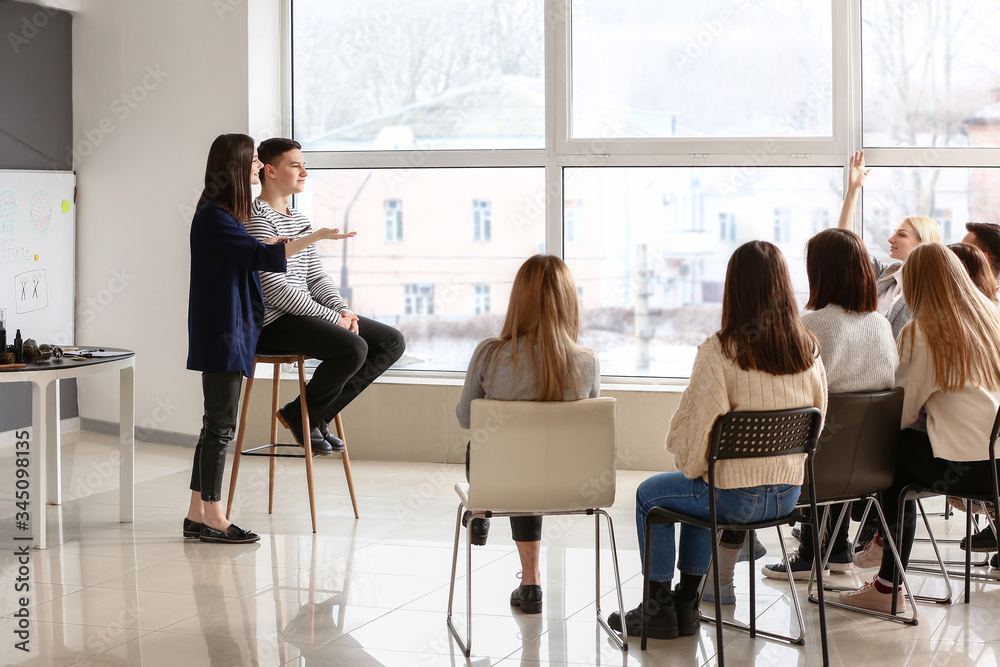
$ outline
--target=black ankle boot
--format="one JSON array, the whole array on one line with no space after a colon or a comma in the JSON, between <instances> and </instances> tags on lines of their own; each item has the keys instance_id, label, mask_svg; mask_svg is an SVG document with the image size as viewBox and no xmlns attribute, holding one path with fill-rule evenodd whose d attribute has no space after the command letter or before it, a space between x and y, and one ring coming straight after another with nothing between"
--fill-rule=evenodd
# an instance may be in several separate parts
<instances>
[{"instance_id":1,"label":"black ankle boot","mask_svg":"<svg viewBox=\"0 0 1000 667\"><path fill-rule=\"evenodd\" d=\"M471 528L470 528L472 544L478 546L483 546L486 544L490 527L490 519L477 518L472 520ZM469 519L472 513L468 510L463 513L462 524L465 527L469 527Z\"/></svg>"},{"instance_id":2,"label":"black ankle boot","mask_svg":"<svg viewBox=\"0 0 1000 667\"><path fill-rule=\"evenodd\" d=\"M642 613L646 613L647 621L647 637L657 639L673 639L679 635L678 616L668 584L662 588L651 585L650 592L650 600L645 605L641 604L633 610L625 613L624 628L629 636L641 636ZM614 612L609 616L608 623L613 630L622 631L622 620L618 612Z\"/></svg>"},{"instance_id":3,"label":"black ankle boot","mask_svg":"<svg viewBox=\"0 0 1000 667\"><path fill-rule=\"evenodd\" d=\"M695 596L685 595L686 591L681 592L679 587L673 594L673 600L676 612L679 634L683 636L689 636L697 634L700 626L700 599L695 590Z\"/></svg>"}]
</instances>

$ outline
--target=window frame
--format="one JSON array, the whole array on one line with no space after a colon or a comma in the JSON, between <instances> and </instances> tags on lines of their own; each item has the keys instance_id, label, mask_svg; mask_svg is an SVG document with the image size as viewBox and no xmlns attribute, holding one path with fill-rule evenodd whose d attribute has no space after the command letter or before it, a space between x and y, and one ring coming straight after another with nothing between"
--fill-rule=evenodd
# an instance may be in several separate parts
<instances>
[{"instance_id":1,"label":"window frame","mask_svg":"<svg viewBox=\"0 0 1000 667\"><path fill-rule=\"evenodd\" d=\"M869 148L862 145L861 51L861 0L832 0L832 89L833 137L826 138L680 138L626 139L615 138L575 139L570 136L572 56L571 48L572 0L543 0L544 29L545 148L531 149L397 150L389 151L304 151L311 169L413 169L504 167L541 167L545 173L545 250L552 254L565 257L564 216L564 170L569 167L732 167L754 170L760 167L841 167L846 191L849 156L864 147L867 167L878 168L915 166L930 167L1000 167L1000 148ZM292 12L292 0L279 0L281 24L280 93L281 132L294 138ZM617 376L608 381L640 385L685 384L688 379L641 376ZM455 377L462 374L448 371L395 371L408 376ZM855 211L854 228L863 234L861 222L865 203L864 192Z\"/></svg>"}]
</instances>

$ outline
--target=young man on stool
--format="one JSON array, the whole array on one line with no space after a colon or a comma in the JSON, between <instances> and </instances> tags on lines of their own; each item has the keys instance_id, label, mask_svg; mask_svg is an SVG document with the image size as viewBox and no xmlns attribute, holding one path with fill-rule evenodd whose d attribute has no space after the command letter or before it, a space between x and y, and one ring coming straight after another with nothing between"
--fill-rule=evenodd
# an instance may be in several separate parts
<instances>
[{"instance_id":1,"label":"young man on stool","mask_svg":"<svg viewBox=\"0 0 1000 667\"><path fill-rule=\"evenodd\" d=\"M303 434L300 397L279 409L278 418L304 448L307 438L314 453L327 454L344 450L344 443L329 431L329 425L334 417L400 357L406 347L402 334L392 327L353 313L322 266L315 245L288 260L286 273L260 272L265 304L264 324L258 343L258 352L264 354L305 354L321 361L306 389L311 434ZM253 203L249 232L258 239L280 235L297 238L312 232L311 222L302 214L290 206L291 195L303 192L307 174L300 144L290 139L274 138L261 142L257 153L264 166L260 171L261 194Z\"/></svg>"}]
</instances>

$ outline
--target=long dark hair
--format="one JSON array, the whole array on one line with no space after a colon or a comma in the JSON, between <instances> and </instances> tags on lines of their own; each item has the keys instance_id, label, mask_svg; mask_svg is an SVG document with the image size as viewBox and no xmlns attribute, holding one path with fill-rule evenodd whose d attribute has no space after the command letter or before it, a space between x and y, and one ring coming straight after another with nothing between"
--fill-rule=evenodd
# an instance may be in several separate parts
<instances>
[{"instance_id":1,"label":"long dark hair","mask_svg":"<svg viewBox=\"0 0 1000 667\"><path fill-rule=\"evenodd\" d=\"M877 279L868 253L860 237L851 231L835 228L822 231L810 239L807 245L807 271L810 288L810 297L806 307L813 310L818 310L831 303L843 307L847 312L864 313L874 312L877 307Z\"/></svg>"},{"instance_id":2,"label":"long dark hair","mask_svg":"<svg viewBox=\"0 0 1000 667\"><path fill-rule=\"evenodd\" d=\"M245 225L249 222L252 197L250 184L253 158L254 143L252 138L243 134L232 133L219 135L214 141L209 152L205 174L204 187L198 203L198 208L208 202L215 203L228 211L236 220Z\"/></svg>"},{"instance_id":3,"label":"long dark hair","mask_svg":"<svg viewBox=\"0 0 1000 667\"><path fill-rule=\"evenodd\" d=\"M758 370L774 375L796 374L811 368L819 354L819 342L804 326L799 315L789 272L782 253L775 245L762 241L752 241L739 247L733 254L728 265L722 309L722 327L718 333L724 354L745 370Z\"/></svg>"}]
</instances>

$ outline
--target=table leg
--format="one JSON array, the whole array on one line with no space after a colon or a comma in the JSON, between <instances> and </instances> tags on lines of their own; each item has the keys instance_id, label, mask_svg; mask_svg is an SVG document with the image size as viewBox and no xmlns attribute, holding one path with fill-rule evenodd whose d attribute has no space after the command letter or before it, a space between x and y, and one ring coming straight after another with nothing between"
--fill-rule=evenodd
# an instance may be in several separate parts
<instances>
[{"instance_id":1,"label":"table leg","mask_svg":"<svg viewBox=\"0 0 1000 667\"><path fill-rule=\"evenodd\" d=\"M29 459L31 463L31 520L35 541L35 549L47 549L46 500L48 496L47 481L47 458L49 454L46 450L47 436L46 432L48 381L32 381L32 429Z\"/></svg>"},{"instance_id":2,"label":"table leg","mask_svg":"<svg viewBox=\"0 0 1000 667\"><path fill-rule=\"evenodd\" d=\"M60 381L57 379L48 383L46 391L47 410L45 416L46 422L47 440L45 444L48 468L48 503L52 505L61 505L61 438L60 419L61 415L60 386Z\"/></svg>"},{"instance_id":3,"label":"table leg","mask_svg":"<svg viewBox=\"0 0 1000 667\"><path fill-rule=\"evenodd\" d=\"M120 374L120 480L120 521L124 523L130 523L134 521L134 450L135 446L134 433L134 364L121 369Z\"/></svg>"}]
</instances>

